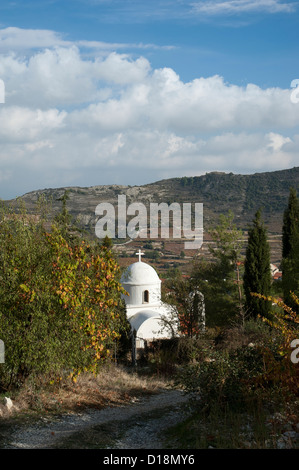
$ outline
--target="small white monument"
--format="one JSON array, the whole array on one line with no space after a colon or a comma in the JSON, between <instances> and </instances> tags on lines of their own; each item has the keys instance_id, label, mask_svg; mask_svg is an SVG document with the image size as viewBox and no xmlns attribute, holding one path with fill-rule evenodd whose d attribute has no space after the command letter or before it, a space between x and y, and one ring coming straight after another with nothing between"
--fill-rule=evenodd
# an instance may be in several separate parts
<instances>
[{"instance_id":1,"label":"small white monument","mask_svg":"<svg viewBox=\"0 0 299 470\"><path fill-rule=\"evenodd\" d=\"M170 306L161 301L161 282L154 268L148 264L141 261L141 257L144 253L139 250L137 254L140 259L126 268L121 278L121 282L128 295L123 295L126 305L127 317L131 325L132 331L136 333L136 345L141 348L144 347L144 340L148 341L161 338L169 338L173 336L170 329L166 327L165 320L171 320L172 316L172 310Z\"/></svg>"}]
</instances>

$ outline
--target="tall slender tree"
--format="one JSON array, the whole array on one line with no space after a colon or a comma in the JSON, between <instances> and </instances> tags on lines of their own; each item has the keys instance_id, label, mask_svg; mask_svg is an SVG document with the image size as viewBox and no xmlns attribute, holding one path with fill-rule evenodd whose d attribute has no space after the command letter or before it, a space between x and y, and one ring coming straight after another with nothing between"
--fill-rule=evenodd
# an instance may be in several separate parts
<instances>
[{"instance_id":1,"label":"tall slender tree","mask_svg":"<svg viewBox=\"0 0 299 470\"><path fill-rule=\"evenodd\" d=\"M244 281L245 307L249 314L254 317L259 314L266 317L269 316L271 308L271 303L252 296L251 293L258 293L267 296L270 294L271 283L270 260L270 248L267 239L267 231L262 220L261 211L258 210L253 221L253 225L248 232L248 243L246 251L244 270Z\"/></svg>"},{"instance_id":2,"label":"tall slender tree","mask_svg":"<svg viewBox=\"0 0 299 470\"><path fill-rule=\"evenodd\" d=\"M282 258L283 290L284 302L298 312L298 305L293 300L291 292L293 292L298 295L299 291L299 201L297 197L296 191L294 188L290 188L290 192L289 196L288 205L284 212L282 236Z\"/></svg>"},{"instance_id":3,"label":"tall slender tree","mask_svg":"<svg viewBox=\"0 0 299 470\"><path fill-rule=\"evenodd\" d=\"M210 234L214 242L214 247L209 245L209 251L219 263L219 268L227 282L226 281L227 287L231 292L233 299L237 298L238 310L241 318L244 324L245 314L243 307L243 296L242 281L240 278L240 268L243 264L243 257L241 254L245 240L242 230L238 229L234 221L234 214L230 209L227 215L220 214L220 224L210 231Z\"/></svg>"},{"instance_id":4,"label":"tall slender tree","mask_svg":"<svg viewBox=\"0 0 299 470\"><path fill-rule=\"evenodd\" d=\"M289 196L288 205L284 212L283 222L282 241L282 257L287 258L293 250L295 244L299 237L299 201L297 197L296 190L292 187L290 190Z\"/></svg>"}]
</instances>

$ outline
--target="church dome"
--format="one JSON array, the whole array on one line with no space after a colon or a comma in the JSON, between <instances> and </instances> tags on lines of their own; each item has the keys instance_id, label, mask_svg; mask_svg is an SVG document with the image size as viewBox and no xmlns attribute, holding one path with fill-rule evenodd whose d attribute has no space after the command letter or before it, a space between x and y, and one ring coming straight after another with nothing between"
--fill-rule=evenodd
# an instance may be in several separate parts
<instances>
[{"instance_id":1,"label":"church dome","mask_svg":"<svg viewBox=\"0 0 299 470\"><path fill-rule=\"evenodd\" d=\"M122 284L131 285L143 285L160 284L161 282L155 269L146 263L142 262L143 261L138 261L127 267L122 276L121 279Z\"/></svg>"}]
</instances>

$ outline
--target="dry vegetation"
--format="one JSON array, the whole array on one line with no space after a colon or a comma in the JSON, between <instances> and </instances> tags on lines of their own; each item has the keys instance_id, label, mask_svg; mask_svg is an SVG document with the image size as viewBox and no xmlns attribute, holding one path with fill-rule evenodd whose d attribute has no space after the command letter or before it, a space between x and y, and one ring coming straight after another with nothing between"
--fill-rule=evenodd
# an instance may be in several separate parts
<instances>
[{"instance_id":1,"label":"dry vegetation","mask_svg":"<svg viewBox=\"0 0 299 470\"><path fill-rule=\"evenodd\" d=\"M67 377L63 377L54 384L49 378L42 378L28 379L20 391L12 394L2 393L2 398L0 398L0 418L7 418L13 415L43 413L52 413L81 410L88 407L93 407L99 409L109 406L133 402L140 395L156 393L167 387L168 383L160 377L142 376L131 370L113 364L104 367L99 375L95 376L89 373L85 373L79 376L76 382ZM4 405L4 396L8 396L12 399L14 406L10 413Z\"/></svg>"}]
</instances>

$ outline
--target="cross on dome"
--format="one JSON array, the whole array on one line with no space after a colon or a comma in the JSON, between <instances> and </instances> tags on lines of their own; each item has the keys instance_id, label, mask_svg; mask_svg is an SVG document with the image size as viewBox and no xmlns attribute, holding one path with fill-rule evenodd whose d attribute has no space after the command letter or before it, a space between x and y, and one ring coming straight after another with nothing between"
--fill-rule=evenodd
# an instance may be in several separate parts
<instances>
[{"instance_id":1,"label":"cross on dome","mask_svg":"<svg viewBox=\"0 0 299 470\"><path fill-rule=\"evenodd\" d=\"M141 262L141 256L145 254L142 252L141 252L140 248L139 251L136 253L135 254L139 256L139 262Z\"/></svg>"}]
</instances>

